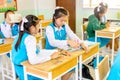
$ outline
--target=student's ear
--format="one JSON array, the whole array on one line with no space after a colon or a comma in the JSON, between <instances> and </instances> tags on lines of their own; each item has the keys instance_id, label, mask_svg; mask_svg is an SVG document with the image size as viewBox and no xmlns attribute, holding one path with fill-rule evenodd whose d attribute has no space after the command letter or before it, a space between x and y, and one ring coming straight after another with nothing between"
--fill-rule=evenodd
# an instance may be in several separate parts
<instances>
[{"instance_id":1,"label":"student's ear","mask_svg":"<svg viewBox=\"0 0 120 80\"><path fill-rule=\"evenodd\" d=\"M56 19L55 15L54 18L55 19Z\"/></svg>"}]
</instances>

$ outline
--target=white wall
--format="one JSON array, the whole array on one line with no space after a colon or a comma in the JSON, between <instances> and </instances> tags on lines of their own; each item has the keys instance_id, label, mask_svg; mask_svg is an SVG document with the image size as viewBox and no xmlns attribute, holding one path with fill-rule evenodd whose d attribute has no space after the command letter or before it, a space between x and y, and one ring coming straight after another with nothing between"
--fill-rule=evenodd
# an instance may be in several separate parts
<instances>
[{"instance_id":1,"label":"white wall","mask_svg":"<svg viewBox=\"0 0 120 80\"><path fill-rule=\"evenodd\" d=\"M45 19L51 19L52 17L53 12L55 7L56 2L55 1L57 0L17 0L17 6L18 10L15 12L18 13L22 14L22 16L25 16L29 14L32 14L38 16L36 15L44 14L45 15ZM4 13L0 13L0 22L4 21Z\"/></svg>"},{"instance_id":2,"label":"white wall","mask_svg":"<svg viewBox=\"0 0 120 80\"><path fill-rule=\"evenodd\" d=\"M36 7L37 11L37 15L44 14L45 14L45 19L51 19L56 5L56 0L36 0L36 3L34 4L38 5Z\"/></svg>"},{"instance_id":3,"label":"white wall","mask_svg":"<svg viewBox=\"0 0 120 80\"><path fill-rule=\"evenodd\" d=\"M36 7L35 6L34 4L36 0L17 0L18 11L27 10L32 10Z\"/></svg>"}]
</instances>

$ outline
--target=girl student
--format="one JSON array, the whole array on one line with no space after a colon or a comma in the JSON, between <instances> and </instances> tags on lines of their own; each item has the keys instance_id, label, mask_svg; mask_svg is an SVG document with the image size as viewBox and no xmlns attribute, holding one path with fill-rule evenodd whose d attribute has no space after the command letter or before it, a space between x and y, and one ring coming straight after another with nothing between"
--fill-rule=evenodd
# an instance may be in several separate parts
<instances>
[{"instance_id":1,"label":"girl student","mask_svg":"<svg viewBox=\"0 0 120 80\"><path fill-rule=\"evenodd\" d=\"M90 41L95 41L95 30L101 30L105 28L109 27L109 23L104 23L103 24L102 19L105 14L106 10L106 8L99 5L100 6L95 7L94 12L94 14L90 15L88 19L87 33L89 38L87 39ZM97 37L97 42L101 43L100 44L100 48L107 45L110 39L106 38Z\"/></svg>"},{"instance_id":2,"label":"girl student","mask_svg":"<svg viewBox=\"0 0 120 80\"><path fill-rule=\"evenodd\" d=\"M107 3L102 2L100 3L99 4L99 5L105 8L105 14L106 14L108 10L108 6ZM107 19L105 15L102 17L102 22L105 23L107 22Z\"/></svg>"},{"instance_id":3,"label":"girl student","mask_svg":"<svg viewBox=\"0 0 120 80\"><path fill-rule=\"evenodd\" d=\"M6 11L4 15L5 21L3 21L0 25L0 34L1 38L14 38L19 32L19 25L11 22L11 20L10 15L15 13L14 12L14 11L9 10L7 11ZM20 18L19 18L20 20L22 19Z\"/></svg>"},{"instance_id":4,"label":"girl student","mask_svg":"<svg viewBox=\"0 0 120 80\"><path fill-rule=\"evenodd\" d=\"M19 78L19 80L24 80L23 65L22 67L21 62L28 60L30 64L36 64L44 62L49 60L52 59L59 57L59 53L58 53L54 50L38 50L36 47L36 39L33 35L37 33L39 30L39 25L40 27L39 21L37 17L33 15L29 15L25 17L24 17L21 23L20 28L20 32L18 36L16 37L12 46L12 60L15 67L15 70ZM28 80L41 80L43 79L39 79L35 77L28 75Z\"/></svg>"},{"instance_id":5,"label":"girl student","mask_svg":"<svg viewBox=\"0 0 120 80\"><path fill-rule=\"evenodd\" d=\"M88 47L83 43L84 42L80 40L73 32L70 28L68 24L66 24L67 18L68 20L69 15L68 11L62 7L57 7L55 10L54 14L53 15L53 19L51 24L47 27L46 28L46 49L52 49L59 48L66 49L68 46L76 48L80 46L82 46L87 52ZM69 39L66 38L68 37Z\"/></svg>"},{"instance_id":6,"label":"girl student","mask_svg":"<svg viewBox=\"0 0 120 80\"><path fill-rule=\"evenodd\" d=\"M53 19L51 24L47 27L46 28L46 49L54 49L56 48L67 49L68 47L77 48L81 46L82 46L83 49L85 49L85 51L88 51L88 47L83 43L84 42L80 40L73 32L70 28L68 24L66 24L67 18L68 20L69 14L68 12L65 8L61 7L57 7L55 10L54 14L53 15ZM68 80L70 76L74 70L71 71L63 76L62 79L63 80ZM68 36L68 40L67 38Z\"/></svg>"}]
</instances>

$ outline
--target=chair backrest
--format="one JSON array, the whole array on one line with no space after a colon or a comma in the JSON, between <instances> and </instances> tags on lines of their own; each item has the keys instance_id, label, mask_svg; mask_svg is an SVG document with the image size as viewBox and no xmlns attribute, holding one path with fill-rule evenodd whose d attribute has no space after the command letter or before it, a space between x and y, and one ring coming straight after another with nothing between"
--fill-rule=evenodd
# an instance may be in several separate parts
<instances>
[{"instance_id":1,"label":"chair backrest","mask_svg":"<svg viewBox=\"0 0 120 80\"><path fill-rule=\"evenodd\" d=\"M107 77L110 69L109 64L109 57L110 56L106 55L103 60L99 63L96 69L96 80L106 80Z\"/></svg>"},{"instance_id":2,"label":"chair backrest","mask_svg":"<svg viewBox=\"0 0 120 80\"><path fill-rule=\"evenodd\" d=\"M40 20L44 20L44 15L38 15L38 17Z\"/></svg>"},{"instance_id":3,"label":"chair backrest","mask_svg":"<svg viewBox=\"0 0 120 80\"><path fill-rule=\"evenodd\" d=\"M45 49L46 39L47 38L42 38L42 49Z\"/></svg>"},{"instance_id":4,"label":"chair backrest","mask_svg":"<svg viewBox=\"0 0 120 80\"><path fill-rule=\"evenodd\" d=\"M85 23L81 26L82 30L82 40L86 40L87 38L87 34L86 30L87 28L88 22Z\"/></svg>"}]
</instances>

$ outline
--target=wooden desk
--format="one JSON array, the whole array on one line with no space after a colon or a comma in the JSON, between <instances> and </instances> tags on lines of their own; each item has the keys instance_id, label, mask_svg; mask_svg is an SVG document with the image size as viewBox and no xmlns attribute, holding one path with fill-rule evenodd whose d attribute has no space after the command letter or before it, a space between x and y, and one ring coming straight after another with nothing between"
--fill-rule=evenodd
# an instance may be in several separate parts
<instances>
[{"instance_id":1,"label":"wooden desk","mask_svg":"<svg viewBox=\"0 0 120 80\"><path fill-rule=\"evenodd\" d=\"M4 44L0 44L0 55L3 55L3 53L8 52L12 49L12 47L13 39L5 39Z\"/></svg>"},{"instance_id":2,"label":"wooden desk","mask_svg":"<svg viewBox=\"0 0 120 80\"><path fill-rule=\"evenodd\" d=\"M27 76L26 75L28 74L38 77L42 78L46 80L46 79L49 80L57 79L60 75L61 76L73 68L76 68L76 74L77 72L76 76L76 79L79 79L77 78L78 76L78 71L77 71L78 69L78 56L80 56L79 59L80 67L81 65L80 72L82 69L82 62L95 55L96 55L96 54L99 50L99 44L96 44L94 45L88 48L90 48L90 51L87 53L86 54L84 50L80 50L72 52L71 51L71 56L69 57L70 56L66 56L53 60L47 61L47 62L35 65L31 65L28 61L23 62L22 64L24 67L25 80L27 80ZM82 77L82 74L81 75Z\"/></svg>"},{"instance_id":3,"label":"wooden desk","mask_svg":"<svg viewBox=\"0 0 120 80\"><path fill-rule=\"evenodd\" d=\"M8 73L11 74L11 72L13 72L13 71L11 71L8 69L8 61L6 60L4 61L6 63L6 67L5 67L5 63L3 67L3 61L2 61L3 60L2 57L4 55L10 52L11 49L12 49L12 43L13 43L13 39L6 39L4 40L4 44L0 44L0 67L1 67L1 71L2 71L2 80L4 80L6 76L7 79L15 80L15 79L13 79L14 78L14 73L12 73L13 74L13 77L12 76L8 75ZM13 69L12 70L13 70Z\"/></svg>"},{"instance_id":4,"label":"wooden desk","mask_svg":"<svg viewBox=\"0 0 120 80\"><path fill-rule=\"evenodd\" d=\"M78 79L82 80L82 63L83 63L87 60L95 56L96 54L97 58L97 65L99 62L98 63L99 60L99 43L96 43L88 48L91 50L87 53L86 54L84 50L81 50L73 52L73 54L78 56L79 60L79 68L80 66L79 70L80 74L80 78Z\"/></svg>"},{"instance_id":5,"label":"wooden desk","mask_svg":"<svg viewBox=\"0 0 120 80\"><path fill-rule=\"evenodd\" d=\"M41 78L45 80L51 80L56 79L63 75L69 71L74 68L76 68L77 71L75 72L78 73L78 68L77 70L78 66L78 59L76 55L72 55L72 56L69 57L69 56L62 57L57 59L51 60L44 63L39 64L35 65L28 64L30 63L27 61L22 63L22 64L24 67L24 74L25 80L27 80L27 74L28 74Z\"/></svg>"},{"instance_id":6,"label":"wooden desk","mask_svg":"<svg viewBox=\"0 0 120 80\"><path fill-rule=\"evenodd\" d=\"M96 32L95 35L95 40L97 43L97 37L111 38L112 40L112 56L111 63L113 63L114 55L114 39L120 36L120 27L109 27L102 30L96 31L94 32Z\"/></svg>"}]
</instances>

